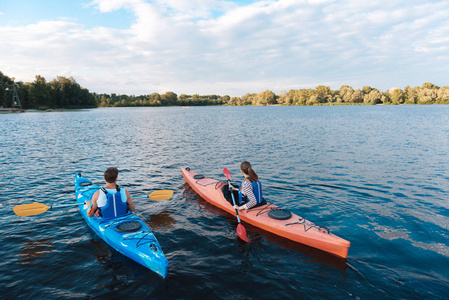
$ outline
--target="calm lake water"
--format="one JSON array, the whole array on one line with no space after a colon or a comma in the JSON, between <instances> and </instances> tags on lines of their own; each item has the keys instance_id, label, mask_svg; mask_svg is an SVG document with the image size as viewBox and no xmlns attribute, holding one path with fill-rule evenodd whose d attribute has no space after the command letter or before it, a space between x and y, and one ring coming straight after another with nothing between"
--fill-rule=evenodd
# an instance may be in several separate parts
<instances>
[{"instance_id":1,"label":"calm lake water","mask_svg":"<svg viewBox=\"0 0 449 300\"><path fill-rule=\"evenodd\" d=\"M62 298L143 299L449 299L449 106L427 106L252 107L117 108L45 113L0 114L0 257L0 298L52 299ZM170 263L167 280L163 279L112 249L91 231L76 208L55 209L34 217L19 218L11 210L16 205L35 202L48 204L74 204L74 172L80 172L95 183L103 184L102 174L109 165L120 169L119 182L135 196L146 195L155 190L172 189L175 195L168 201L153 202L148 199L135 199L138 213L155 233ZM335 234L352 242L347 261L305 246L282 239L245 224L252 243L242 244L236 237L236 220L213 208L186 186L180 171L180 167L188 167L201 174L223 180L222 169L228 167L236 181L242 179L238 165L244 160L250 161L264 184L264 196L270 201L331 230Z\"/></svg>"}]
</instances>

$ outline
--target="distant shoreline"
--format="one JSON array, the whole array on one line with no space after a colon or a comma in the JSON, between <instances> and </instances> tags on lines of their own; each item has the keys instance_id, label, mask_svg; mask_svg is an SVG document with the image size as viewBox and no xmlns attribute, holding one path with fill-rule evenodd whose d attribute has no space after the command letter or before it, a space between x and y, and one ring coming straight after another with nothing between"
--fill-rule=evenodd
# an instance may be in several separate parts
<instances>
[{"instance_id":1,"label":"distant shoreline","mask_svg":"<svg viewBox=\"0 0 449 300\"><path fill-rule=\"evenodd\" d=\"M440 87L428 82L414 88L407 86L403 89L396 87L384 92L369 86L355 89L347 85L343 85L337 90L333 90L328 86L319 85L315 88L281 91L277 94L269 90L262 91L258 93L248 93L240 97L235 97L215 95L184 94L178 95L171 91L161 94L154 92L150 94L136 96L132 95L109 94L92 92L80 86L73 77L68 78L60 76L49 82L38 74L35 81L30 83L17 82L0 72L0 82L4 89L4 93L0 95L0 106L7 108L13 106L28 109L40 109L44 110L63 109L82 109L100 107L152 107L179 106L183 107L200 106L271 106L275 105L284 106L323 106L346 105L396 105L407 104L411 105L418 104L449 104L449 86ZM19 100L14 100L12 89L17 90Z\"/></svg>"},{"instance_id":2,"label":"distant shoreline","mask_svg":"<svg viewBox=\"0 0 449 300\"><path fill-rule=\"evenodd\" d=\"M419 104L412 104L408 103L400 104L377 104L355 103L321 103L323 104L307 105L281 105L277 104L267 105L207 105L193 105L188 107L192 107L308 107L331 106L396 106L409 105L407 106L416 105L420 106L429 105L447 105L448 103ZM147 107L156 108L186 108L186 106L174 105L167 105L165 106L122 106L100 107L90 107L68 108L61 108L51 109L49 112L45 109L25 109L21 112L15 110L13 111L9 108L4 108L0 109L0 114L6 114L29 113L39 113L62 112L69 112L74 111L95 109L108 108L149 108Z\"/></svg>"}]
</instances>

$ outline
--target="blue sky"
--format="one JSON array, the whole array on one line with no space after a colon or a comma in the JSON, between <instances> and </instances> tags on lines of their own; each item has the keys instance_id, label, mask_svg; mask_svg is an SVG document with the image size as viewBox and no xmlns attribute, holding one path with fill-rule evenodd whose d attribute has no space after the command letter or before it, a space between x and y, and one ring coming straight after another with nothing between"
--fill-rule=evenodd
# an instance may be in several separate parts
<instances>
[{"instance_id":1,"label":"blue sky","mask_svg":"<svg viewBox=\"0 0 449 300\"><path fill-rule=\"evenodd\" d=\"M29 0L0 1L0 71L16 80L31 82L37 74L43 76L49 81L59 76L74 77L81 85L92 92L136 95L172 91L178 94L213 94L239 96L269 89L277 94L282 90L309 88L324 84L338 90L344 84L359 89L367 85L384 91L394 87L416 86L428 82L441 86L449 85L449 1L392 0L388 1L328 0L232 1L208 0L84 0L80 1L58 0L33 1Z\"/></svg>"}]
</instances>

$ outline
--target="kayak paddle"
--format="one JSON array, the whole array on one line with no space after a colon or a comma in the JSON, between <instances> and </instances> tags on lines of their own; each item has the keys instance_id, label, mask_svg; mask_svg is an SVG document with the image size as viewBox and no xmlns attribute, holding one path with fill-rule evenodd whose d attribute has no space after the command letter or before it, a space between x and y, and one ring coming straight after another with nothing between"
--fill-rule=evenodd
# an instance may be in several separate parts
<instances>
[{"instance_id":1,"label":"kayak paddle","mask_svg":"<svg viewBox=\"0 0 449 300\"><path fill-rule=\"evenodd\" d=\"M12 208L17 216L23 217L37 215L41 214L45 212L50 209L55 208L68 207L73 206L84 205L85 203L70 204L60 205L48 206L42 203L30 203L28 204L18 205ZM161 190L157 191L153 191L150 195L146 196L132 197L135 198L148 198L155 201L166 200L170 198L173 194L173 190Z\"/></svg>"},{"instance_id":2,"label":"kayak paddle","mask_svg":"<svg viewBox=\"0 0 449 300\"><path fill-rule=\"evenodd\" d=\"M133 197L133 199L138 198L148 198L155 201L166 200L170 199L172 196L174 192L173 190L160 190L152 192L150 195L146 196L143 196Z\"/></svg>"},{"instance_id":3,"label":"kayak paddle","mask_svg":"<svg viewBox=\"0 0 449 300\"><path fill-rule=\"evenodd\" d=\"M241 223L239 216L239 214L237 209L235 209L238 222L237 229L237 234L242 240L246 242L250 242L250 241L247 235L246 230L244 227ZM223 169L223 174L226 176L229 187L231 186L231 175L230 171L226 168ZM231 195L234 207L236 205L232 189L231 191Z\"/></svg>"},{"instance_id":4,"label":"kayak paddle","mask_svg":"<svg viewBox=\"0 0 449 300\"><path fill-rule=\"evenodd\" d=\"M73 206L84 205L85 203L70 204L64 205L47 206L47 205L40 203L30 203L28 204L18 205L13 208L13 210L17 216L23 217L37 215L41 214L47 211L48 209Z\"/></svg>"}]
</instances>

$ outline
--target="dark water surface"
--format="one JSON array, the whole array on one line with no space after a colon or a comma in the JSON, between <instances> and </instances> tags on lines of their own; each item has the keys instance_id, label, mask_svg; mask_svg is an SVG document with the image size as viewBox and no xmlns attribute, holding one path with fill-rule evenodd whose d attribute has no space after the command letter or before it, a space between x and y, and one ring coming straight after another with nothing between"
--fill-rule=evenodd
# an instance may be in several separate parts
<instances>
[{"instance_id":1,"label":"dark water surface","mask_svg":"<svg viewBox=\"0 0 449 300\"><path fill-rule=\"evenodd\" d=\"M122 108L66 112L7 114L0 115L0 256L0 298L53 299L57 298L152 299L449 299L449 106L427 106L261 107ZM174 196L168 201L153 202L148 199L135 199L138 213L155 233L170 263L167 280L163 279L112 249L91 231L76 208L55 209L35 217L19 218L11 210L16 205L35 202L48 204L74 204L74 173L80 171L95 183L102 184L102 172L111 165L120 169L119 182L137 197L159 189L174 189ZM265 198L270 201L331 230L352 243L347 261L277 237L245 224L252 243L241 244L235 235L236 221L203 201L184 182L179 168L188 167L199 173L223 180L222 170L225 166L240 181L239 162L249 160L263 181Z\"/></svg>"}]
</instances>

